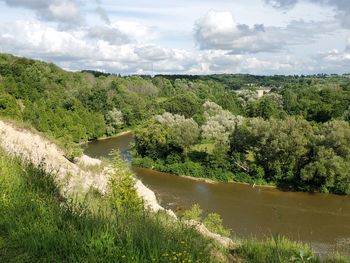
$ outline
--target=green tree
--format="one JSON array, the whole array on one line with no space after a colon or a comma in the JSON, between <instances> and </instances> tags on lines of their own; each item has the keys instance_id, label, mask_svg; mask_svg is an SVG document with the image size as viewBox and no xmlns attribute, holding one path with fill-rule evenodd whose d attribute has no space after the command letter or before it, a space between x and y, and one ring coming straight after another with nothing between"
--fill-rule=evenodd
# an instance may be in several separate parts
<instances>
[{"instance_id":1,"label":"green tree","mask_svg":"<svg viewBox=\"0 0 350 263\"><path fill-rule=\"evenodd\" d=\"M171 113L185 116L187 118L193 117L195 114L199 114L203 112L202 107L202 102L192 93L184 93L171 98L165 102L164 102L162 106L165 110L166 111Z\"/></svg>"}]
</instances>

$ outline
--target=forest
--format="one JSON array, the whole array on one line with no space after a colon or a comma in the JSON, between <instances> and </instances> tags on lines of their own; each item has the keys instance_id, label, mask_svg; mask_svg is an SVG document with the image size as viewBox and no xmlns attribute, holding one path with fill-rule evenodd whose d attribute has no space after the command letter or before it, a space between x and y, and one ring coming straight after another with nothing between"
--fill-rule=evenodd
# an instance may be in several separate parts
<instances>
[{"instance_id":1,"label":"forest","mask_svg":"<svg viewBox=\"0 0 350 263\"><path fill-rule=\"evenodd\" d=\"M122 76L90 70L79 72L66 72L53 64L2 54L0 58L0 116L26 124L50 136L67 147L86 141L117 134L122 130L131 129L135 132L134 164L176 174L218 180L244 182L252 184L269 184L292 190L346 194L350 193L350 91L350 75L276 76L259 76L236 74L197 76L178 75L140 76ZM260 97L257 90L267 91ZM72 150L71 155L79 154Z\"/></svg>"}]
</instances>

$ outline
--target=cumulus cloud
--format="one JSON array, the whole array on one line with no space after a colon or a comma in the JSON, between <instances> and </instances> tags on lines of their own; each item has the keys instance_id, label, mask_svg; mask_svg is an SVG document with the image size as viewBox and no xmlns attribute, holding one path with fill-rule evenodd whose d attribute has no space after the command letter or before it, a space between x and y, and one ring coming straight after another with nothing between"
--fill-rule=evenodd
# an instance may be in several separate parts
<instances>
[{"instance_id":1,"label":"cumulus cloud","mask_svg":"<svg viewBox=\"0 0 350 263\"><path fill-rule=\"evenodd\" d=\"M276 8L286 9L294 7L297 4L298 0L265 0L265 2Z\"/></svg>"},{"instance_id":2,"label":"cumulus cloud","mask_svg":"<svg viewBox=\"0 0 350 263\"><path fill-rule=\"evenodd\" d=\"M119 45L127 44L131 42L130 36L127 36L129 35L123 33L118 27L95 26L94 26L88 30L88 32L87 36L90 38L99 40L103 40L112 44Z\"/></svg>"},{"instance_id":3,"label":"cumulus cloud","mask_svg":"<svg viewBox=\"0 0 350 263\"><path fill-rule=\"evenodd\" d=\"M342 25L345 27L349 28L350 26L350 1L346 0L265 0L266 3L271 5L276 8L283 9L288 9L292 8L299 2L309 2L325 6L328 6L332 8L336 11L336 16L334 17L341 21Z\"/></svg>"},{"instance_id":4,"label":"cumulus cloud","mask_svg":"<svg viewBox=\"0 0 350 263\"><path fill-rule=\"evenodd\" d=\"M14 7L20 7L28 9L34 10L39 19L50 21L60 22L66 24L70 24L82 22L82 18L77 3L73 0L0 0L0 1L4 2L8 5Z\"/></svg>"},{"instance_id":5,"label":"cumulus cloud","mask_svg":"<svg viewBox=\"0 0 350 263\"><path fill-rule=\"evenodd\" d=\"M82 58L93 49L83 40L78 37L79 33L75 32L69 32L59 31L43 23L36 21L17 21L12 23L4 23L0 25L0 41L2 44L2 48L8 52L18 54L19 52L23 55L39 57L37 56L44 57L69 58L73 60Z\"/></svg>"},{"instance_id":6,"label":"cumulus cloud","mask_svg":"<svg viewBox=\"0 0 350 263\"><path fill-rule=\"evenodd\" d=\"M338 73L349 73L348 70L346 71L350 66L350 50L348 46L344 51L340 51L336 49L331 50L327 52L322 52L315 56L315 61L317 61L318 69L320 71Z\"/></svg>"},{"instance_id":7,"label":"cumulus cloud","mask_svg":"<svg viewBox=\"0 0 350 263\"><path fill-rule=\"evenodd\" d=\"M247 52L259 52L267 49L272 50L276 48L278 43L273 43L269 40L268 46L262 34L265 30L263 25L255 25L253 28L243 24L238 24L234 21L233 16L230 12L223 12L209 11L206 15L195 22L195 38L201 49L212 49L231 50L236 53ZM261 38L258 43L257 38Z\"/></svg>"},{"instance_id":8,"label":"cumulus cloud","mask_svg":"<svg viewBox=\"0 0 350 263\"><path fill-rule=\"evenodd\" d=\"M144 45L146 46L141 46L135 49L135 53L142 58L147 60L158 61L165 60L170 58L174 56L174 51L168 49L153 45Z\"/></svg>"},{"instance_id":9,"label":"cumulus cloud","mask_svg":"<svg viewBox=\"0 0 350 263\"><path fill-rule=\"evenodd\" d=\"M262 58L258 58L253 56L242 54L237 55L233 54L228 54L223 51L218 50L214 51L209 51L203 52L200 58L201 68L202 73L210 74L219 72L220 73L240 73L263 74L281 74L290 72L298 68L297 62L288 57L275 57L267 59Z\"/></svg>"},{"instance_id":10,"label":"cumulus cloud","mask_svg":"<svg viewBox=\"0 0 350 263\"><path fill-rule=\"evenodd\" d=\"M141 44L139 39L129 40L131 37L120 30L115 34L125 37L120 41L96 38L87 35L83 27L78 30L60 31L49 25L39 21L18 21L14 22L0 24L0 41L2 49L5 52L23 56L52 61L63 67L76 70L87 69L103 69L110 72L135 73L151 73L153 62L155 72L186 72L196 63L196 59L195 55L183 50L164 48L154 45ZM130 27L135 30L135 34L131 31L132 38L136 35L141 36L146 32L142 25L138 31L135 23ZM119 22L118 25L128 25L130 22ZM123 30L128 31L125 27Z\"/></svg>"},{"instance_id":11,"label":"cumulus cloud","mask_svg":"<svg viewBox=\"0 0 350 263\"><path fill-rule=\"evenodd\" d=\"M227 50L234 54L245 53L272 52L280 51L287 48L290 45L296 45L308 43L314 40L318 35L328 33L334 29L332 24L317 22L292 21L285 28L277 27L266 27L262 24L257 24L253 26L249 26L245 24L239 24L234 19L232 13L228 12L223 12L209 11L206 15L195 22L195 38L201 50L212 49Z\"/></svg>"},{"instance_id":12,"label":"cumulus cloud","mask_svg":"<svg viewBox=\"0 0 350 263\"><path fill-rule=\"evenodd\" d=\"M111 41L100 40L87 37L83 29L66 31L60 31L45 23L38 21L17 21L13 23L5 23L0 25L0 41L3 51L23 56L36 58L51 61L57 63L62 67L74 70L89 69L103 69L108 72L122 73L127 74L133 73L146 74L150 74L153 68L155 73L185 73L196 74L230 72L261 73L272 72L291 69L293 66L285 62L274 62L255 58L244 55L233 55L227 54L223 51L214 51L192 52L181 49L166 48L157 45L140 43L139 41L120 43L115 44Z\"/></svg>"},{"instance_id":13,"label":"cumulus cloud","mask_svg":"<svg viewBox=\"0 0 350 263\"><path fill-rule=\"evenodd\" d=\"M151 26L149 27L136 22L122 21L117 21L119 22L112 23L108 25L100 26L94 26L90 27L87 31L87 37L93 39L106 41L110 44L116 45L120 45L132 43L144 43L154 38L156 34Z\"/></svg>"}]
</instances>

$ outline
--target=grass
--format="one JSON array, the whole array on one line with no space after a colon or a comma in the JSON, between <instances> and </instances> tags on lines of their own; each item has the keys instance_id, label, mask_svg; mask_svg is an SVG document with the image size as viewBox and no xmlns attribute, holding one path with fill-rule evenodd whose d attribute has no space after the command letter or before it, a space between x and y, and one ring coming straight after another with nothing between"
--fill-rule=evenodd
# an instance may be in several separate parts
<instances>
[{"instance_id":1,"label":"grass","mask_svg":"<svg viewBox=\"0 0 350 263\"><path fill-rule=\"evenodd\" d=\"M281 263L279 262L291 263L295 262L296 263L306 262L315 263L348 263L350 262L349 258L347 258L337 255L331 255L325 259L321 259L316 256L308 245L299 242L295 242L280 236L276 236L278 237L273 237L262 240L258 240L252 239L248 240L244 240L235 251L234 256L237 262L241 261L249 263Z\"/></svg>"},{"instance_id":2,"label":"grass","mask_svg":"<svg viewBox=\"0 0 350 263\"><path fill-rule=\"evenodd\" d=\"M140 213L125 213L117 214L107 208L110 201L107 197L100 201L105 203L102 209L90 210L83 204L77 204L71 201L63 202L51 176L34 167L0 153L0 262L202 262L215 261L211 254L212 244L193 229L185 226L179 222L171 221L163 214L154 215L145 210Z\"/></svg>"}]
</instances>

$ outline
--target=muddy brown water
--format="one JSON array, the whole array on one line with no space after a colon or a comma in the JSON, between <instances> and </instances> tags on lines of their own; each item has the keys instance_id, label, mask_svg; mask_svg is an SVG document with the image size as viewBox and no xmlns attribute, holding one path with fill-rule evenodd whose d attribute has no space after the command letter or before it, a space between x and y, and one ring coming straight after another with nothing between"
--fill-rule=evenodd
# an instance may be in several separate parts
<instances>
[{"instance_id":1,"label":"muddy brown water","mask_svg":"<svg viewBox=\"0 0 350 263\"><path fill-rule=\"evenodd\" d=\"M261 238L279 235L284 235L294 240L308 243L320 254L337 251L350 256L350 196L341 196L330 194L315 194L295 192L284 192L278 189L231 183L208 183L170 174L157 172L148 169L133 167L132 169L140 180L155 192L162 206L178 211L189 208L192 204L197 203L207 212L217 212L222 216L225 226L231 229L234 236L238 238L256 237ZM109 152L113 149L119 149L126 160L132 160L129 151L133 138L132 134L126 134L119 137L91 142L87 144L85 151L87 155L94 157L108 157Z\"/></svg>"}]
</instances>

